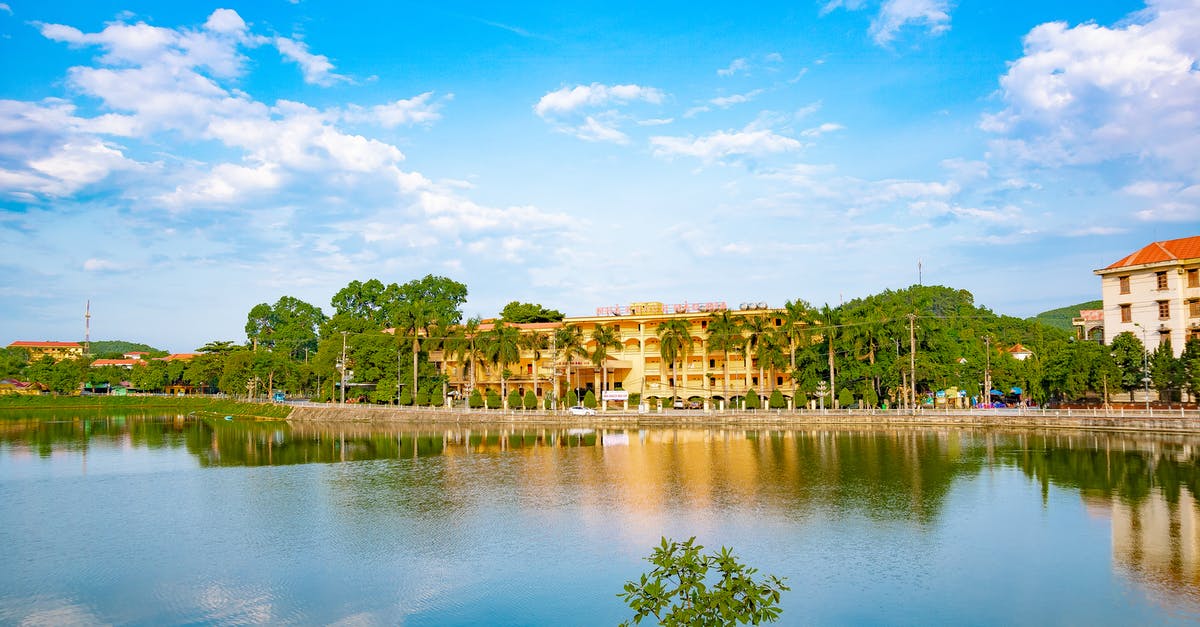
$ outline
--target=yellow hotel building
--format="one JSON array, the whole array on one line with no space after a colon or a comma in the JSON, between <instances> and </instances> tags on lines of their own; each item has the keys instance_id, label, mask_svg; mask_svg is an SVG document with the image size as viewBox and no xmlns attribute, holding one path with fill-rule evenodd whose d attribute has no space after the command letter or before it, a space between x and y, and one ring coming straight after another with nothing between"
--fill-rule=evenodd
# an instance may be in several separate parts
<instances>
[{"instance_id":1,"label":"yellow hotel building","mask_svg":"<svg viewBox=\"0 0 1200 627\"><path fill-rule=\"evenodd\" d=\"M510 374L506 388L522 393L534 390L536 373L539 406L547 391L554 390L555 398L563 399L572 387L581 398L590 389L600 402L605 374L589 359L576 355L568 362L552 339L557 329L566 325L576 325L581 329L587 353L593 353L597 345L590 337L597 324L615 329L621 345L620 349L610 349L604 366L607 370L607 390L640 394L642 398L672 398L672 382L678 398L716 408L725 398L725 354L708 350L707 324L714 313L729 309L723 302L665 305L656 301L622 306L597 308L597 315L565 318L561 323L505 323L525 334L542 331L547 337L547 347L535 362L533 351L522 349L519 362L508 366ZM746 346L741 352L730 352L728 396L737 400L753 388L763 400L776 388L790 400L795 388L789 375L781 369L773 373L760 367ZM681 355L673 375L671 363L662 361L657 331L660 325L671 319L684 319L691 329L692 349L685 359ZM450 389L461 395L470 394L471 378L469 369L454 354L432 351L431 361L444 362ZM765 304L752 303L730 313L740 317L766 317L771 328L784 325L784 309L768 309ZM484 362L476 367L475 385L483 393L501 389L500 368ZM494 321L488 319L480 327L480 333L492 330ZM622 402L609 401L612 408L624 406ZM566 378L569 365L570 381Z\"/></svg>"}]
</instances>

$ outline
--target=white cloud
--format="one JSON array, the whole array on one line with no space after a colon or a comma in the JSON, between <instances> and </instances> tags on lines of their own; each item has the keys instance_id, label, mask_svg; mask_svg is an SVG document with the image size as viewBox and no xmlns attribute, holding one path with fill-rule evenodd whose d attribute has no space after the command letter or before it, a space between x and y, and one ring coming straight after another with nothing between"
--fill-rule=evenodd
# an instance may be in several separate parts
<instances>
[{"instance_id":1,"label":"white cloud","mask_svg":"<svg viewBox=\"0 0 1200 627\"><path fill-rule=\"evenodd\" d=\"M706 162L718 161L730 157L747 156L756 157L776 153L797 150L803 146L800 142L792 138L780 135L768 129L745 130L739 131L720 131L698 138L690 136L684 137L656 136L650 139L654 154L661 157L684 156L696 157Z\"/></svg>"},{"instance_id":2,"label":"white cloud","mask_svg":"<svg viewBox=\"0 0 1200 627\"><path fill-rule=\"evenodd\" d=\"M279 166L270 162L254 167L249 167L230 164L220 164L214 167L208 176L179 187L173 192L162 196L158 199L169 207L179 209L202 207L207 208L246 200L249 194L277 189L283 181Z\"/></svg>"},{"instance_id":3,"label":"white cloud","mask_svg":"<svg viewBox=\"0 0 1200 627\"><path fill-rule=\"evenodd\" d=\"M0 3L0 10L10 15L13 15L13 12L9 5L5 3Z\"/></svg>"},{"instance_id":4,"label":"white cloud","mask_svg":"<svg viewBox=\"0 0 1200 627\"><path fill-rule=\"evenodd\" d=\"M95 258L89 258L83 264L83 270L87 272L109 272L122 271L128 269L126 265L109 259Z\"/></svg>"},{"instance_id":5,"label":"white cloud","mask_svg":"<svg viewBox=\"0 0 1200 627\"><path fill-rule=\"evenodd\" d=\"M591 85L578 85L574 87L564 87L544 95L534 107L535 112L542 118L552 115L568 114L584 107L599 107L614 103L627 103L635 101L643 101L653 104L661 104L665 97L662 91L655 88L630 84L609 86L593 82Z\"/></svg>"},{"instance_id":6,"label":"white cloud","mask_svg":"<svg viewBox=\"0 0 1200 627\"><path fill-rule=\"evenodd\" d=\"M345 81L349 78L333 72L334 66L325 55L312 54L304 42L284 37L275 37L274 43L279 52L285 59L297 63L301 68L306 83L327 86L340 81Z\"/></svg>"},{"instance_id":7,"label":"white cloud","mask_svg":"<svg viewBox=\"0 0 1200 627\"><path fill-rule=\"evenodd\" d=\"M815 138L828 133L845 129L843 125L835 123L824 123L819 126L807 129L801 132L801 135L805 137Z\"/></svg>"},{"instance_id":8,"label":"white cloud","mask_svg":"<svg viewBox=\"0 0 1200 627\"><path fill-rule=\"evenodd\" d=\"M981 117L980 128L1003 137L992 144L993 155L1046 165L1099 163L1118 159L1149 160L1194 180L1200 180L1195 155L1200 154L1200 117L1196 113L1200 97L1200 72L1196 72L1196 59L1200 57L1200 7L1195 2L1151 1L1147 9L1112 27L1090 23L1072 27L1058 21L1034 27L1024 39L1024 55L1012 64L1001 80L1000 94L1007 106L1001 111Z\"/></svg>"},{"instance_id":9,"label":"white cloud","mask_svg":"<svg viewBox=\"0 0 1200 627\"><path fill-rule=\"evenodd\" d=\"M717 75L725 77L732 76L739 73L743 73L747 71L750 66L746 58L737 58L730 63L730 65L725 68L719 69L716 71Z\"/></svg>"},{"instance_id":10,"label":"white cloud","mask_svg":"<svg viewBox=\"0 0 1200 627\"><path fill-rule=\"evenodd\" d=\"M708 101L709 103L721 108L727 108L736 104L740 104L748 102L765 92L765 89L757 89L746 93L714 98Z\"/></svg>"},{"instance_id":11,"label":"white cloud","mask_svg":"<svg viewBox=\"0 0 1200 627\"><path fill-rule=\"evenodd\" d=\"M433 92L426 92L408 99L402 99L386 104L373 106L368 109L360 107L352 107L342 116L349 121L369 121L387 128L420 124L429 124L441 118L440 110L443 102L430 102L433 96ZM442 99L448 100L452 98L453 94L449 94Z\"/></svg>"},{"instance_id":12,"label":"white cloud","mask_svg":"<svg viewBox=\"0 0 1200 627\"><path fill-rule=\"evenodd\" d=\"M872 21L869 31L876 44L885 45L892 43L900 29L909 24L924 24L929 35L938 35L950 29L950 8L948 0L884 0L879 13Z\"/></svg>"},{"instance_id":13,"label":"white cloud","mask_svg":"<svg viewBox=\"0 0 1200 627\"><path fill-rule=\"evenodd\" d=\"M1127 229L1116 227L1092 226L1071 230L1066 232L1066 236L1071 237L1080 237L1103 236L1121 234L1127 232Z\"/></svg>"},{"instance_id":14,"label":"white cloud","mask_svg":"<svg viewBox=\"0 0 1200 627\"><path fill-rule=\"evenodd\" d=\"M584 123L574 129L574 134L581 139L588 141L610 142L620 144L627 144L629 140L625 134L613 127L598 121L591 116L587 116Z\"/></svg>"}]
</instances>

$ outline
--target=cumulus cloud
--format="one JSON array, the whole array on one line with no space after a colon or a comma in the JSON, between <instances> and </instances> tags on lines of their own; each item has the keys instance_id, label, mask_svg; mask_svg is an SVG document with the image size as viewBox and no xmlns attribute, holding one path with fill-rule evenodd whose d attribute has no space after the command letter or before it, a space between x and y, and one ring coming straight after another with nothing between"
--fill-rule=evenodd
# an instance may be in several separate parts
<instances>
[{"instance_id":1,"label":"cumulus cloud","mask_svg":"<svg viewBox=\"0 0 1200 627\"><path fill-rule=\"evenodd\" d=\"M725 68L719 69L716 71L717 75L725 77L732 76L739 73L743 73L749 69L749 62L744 58L737 58L730 63L730 65Z\"/></svg>"},{"instance_id":2,"label":"cumulus cloud","mask_svg":"<svg viewBox=\"0 0 1200 627\"><path fill-rule=\"evenodd\" d=\"M732 157L757 157L800 149L803 145L795 139L778 134L771 130L746 128L740 131L718 131L702 137L689 137L655 136L650 139L654 154L661 157L686 156L698 158L706 162L720 161Z\"/></svg>"},{"instance_id":3,"label":"cumulus cloud","mask_svg":"<svg viewBox=\"0 0 1200 627\"><path fill-rule=\"evenodd\" d=\"M757 89L746 93L714 98L709 100L709 103L721 108L728 108L734 105L749 102L766 91L763 89Z\"/></svg>"},{"instance_id":4,"label":"cumulus cloud","mask_svg":"<svg viewBox=\"0 0 1200 627\"><path fill-rule=\"evenodd\" d=\"M314 54L309 51L308 47L304 42L284 37L276 37L273 42L280 54L286 59L299 65L306 83L327 86L342 81L347 81L347 77L333 72L334 66L325 55Z\"/></svg>"},{"instance_id":5,"label":"cumulus cloud","mask_svg":"<svg viewBox=\"0 0 1200 627\"><path fill-rule=\"evenodd\" d=\"M585 110L604 107L626 105L635 102L643 102L657 105L664 101L665 95L659 89L631 84L610 86L597 83L562 88L544 95L534 107L535 114L554 125L557 130L573 135L582 140L623 144L628 143L628 136L618 128L624 116L614 109L588 115Z\"/></svg>"},{"instance_id":6,"label":"cumulus cloud","mask_svg":"<svg viewBox=\"0 0 1200 627\"><path fill-rule=\"evenodd\" d=\"M844 129L843 125L835 123L823 123L821 125L807 129L801 132L801 136L812 138L818 137L822 135Z\"/></svg>"},{"instance_id":7,"label":"cumulus cloud","mask_svg":"<svg viewBox=\"0 0 1200 627\"><path fill-rule=\"evenodd\" d=\"M584 107L601 107L614 103L622 104L637 101L643 101L654 104L661 104L665 97L662 91L655 88L630 84L609 86L593 82L591 85L579 85L572 87L564 87L544 95L534 107L535 112L541 117L545 118L550 115L568 114Z\"/></svg>"},{"instance_id":8,"label":"cumulus cloud","mask_svg":"<svg viewBox=\"0 0 1200 627\"><path fill-rule=\"evenodd\" d=\"M426 92L412 98L397 100L393 102L366 108L356 106L349 108L343 117L349 121L364 121L378 124L386 128L394 128L399 126L426 125L441 119L440 110L444 101L452 99L453 95L449 94L440 101L432 102L433 92Z\"/></svg>"},{"instance_id":9,"label":"cumulus cloud","mask_svg":"<svg viewBox=\"0 0 1200 627\"><path fill-rule=\"evenodd\" d=\"M1061 22L1043 24L1033 29L1024 39L1024 56L1012 63L1001 81L1000 95L1008 105L1002 111L982 116L980 128L1006 138L994 144L996 152L1048 165L1094 163L1125 157L1158 159L1176 169L1196 173L1195 155L1200 153L1200 116L1195 115L1200 96L1200 74L1195 67L1200 54L1200 6L1193 2L1156 2L1120 26L1108 27L1090 23L1073 27Z\"/></svg>"},{"instance_id":10,"label":"cumulus cloud","mask_svg":"<svg viewBox=\"0 0 1200 627\"><path fill-rule=\"evenodd\" d=\"M936 36L949 30L951 21L949 0L884 0L880 6L879 12L872 18L868 33L879 46L888 46L894 41L900 31L910 25L924 26L927 34ZM863 0L831 0L823 5L819 12L823 16L837 9L844 9L848 11L857 11L865 8L868 4Z\"/></svg>"}]
</instances>

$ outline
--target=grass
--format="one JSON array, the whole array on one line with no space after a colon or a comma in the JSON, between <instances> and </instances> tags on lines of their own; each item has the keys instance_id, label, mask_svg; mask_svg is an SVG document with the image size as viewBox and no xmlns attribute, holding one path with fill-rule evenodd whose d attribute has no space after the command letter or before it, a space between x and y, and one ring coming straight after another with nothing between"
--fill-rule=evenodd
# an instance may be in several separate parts
<instances>
[{"instance_id":1,"label":"grass","mask_svg":"<svg viewBox=\"0 0 1200 627\"><path fill-rule=\"evenodd\" d=\"M138 411L165 411L183 413L196 413L258 418L285 419L291 412L290 406L239 401L230 399L195 397L149 396L111 396L5 395L0 397L0 416L9 411L48 410L93 410L123 412Z\"/></svg>"}]
</instances>

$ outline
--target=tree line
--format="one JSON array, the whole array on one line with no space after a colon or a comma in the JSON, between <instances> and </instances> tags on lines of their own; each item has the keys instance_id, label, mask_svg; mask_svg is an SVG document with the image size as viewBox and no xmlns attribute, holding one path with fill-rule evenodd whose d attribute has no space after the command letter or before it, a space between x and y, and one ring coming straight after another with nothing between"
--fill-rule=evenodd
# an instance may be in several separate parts
<instances>
[{"instance_id":1,"label":"tree line","mask_svg":"<svg viewBox=\"0 0 1200 627\"><path fill-rule=\"evenodd\" d=\"M667 318L655 328L664 369L670 368L671 398L692 396L683 365L693 356L724 358L712 392L730 400L729 361L750 358L760 386L744 395L745 405L783 406L783 394L793 395L796 407L821 396L826 405L909 405L950 387L986 400L985 377L1004 393L1019 387L1022 397L1041 403L1054 399L1115 398L1149 384L1165 400L1176 400L1200 392L1200 342L1190 341L1177 359L1166 341L1148 356L1139 338L1124 332L1106 345L1075 339L1071 333L1036 322L997 314L976 304L970 292L937 286L911 286L833 305L814 306L798 298L771 312L720 311L709 314L701 331L683 318ZM589 360L600 373L602 389L608 389L607 358L623 348L619 331L612 324L564 324L553 329L522 332L514 323L563 320L563 313L531 303L510 302L492 324L478 318L462 319L468 287L448 278L431 275L401 284L353 280L331 298L332 315L290 295L252 307L247 315L245 342L216 340L195 349L198 355L189 361L148 361L129 370L115 367L89 368L90 358L55 362L48 358L32 361L19 349L0 349L0 377L25 378L66 394L83 384L130 382L136 390L161 391L172 385L187 385L196 391L255 397L277 390L317 400L351 399L374 403L440 405L447 398L447 360L462 365L470 388L480 393L467 402L481 406L536 407L536 394L528 400L507 385L523 352L542 364L556 359L569 383L574 359ZM500 389L493 400L479 387L480 374L486 369L499 374ZM546 403L582 402L569 387L569 399L543 395ZM1028 349L1028 359L1016 360L1007 349L1019 344ZM559 389L558 382L538 381L536 367L533 388ZM784 374L793 384L780 389L776 382Z\"/></svg>"}]
</instances>

